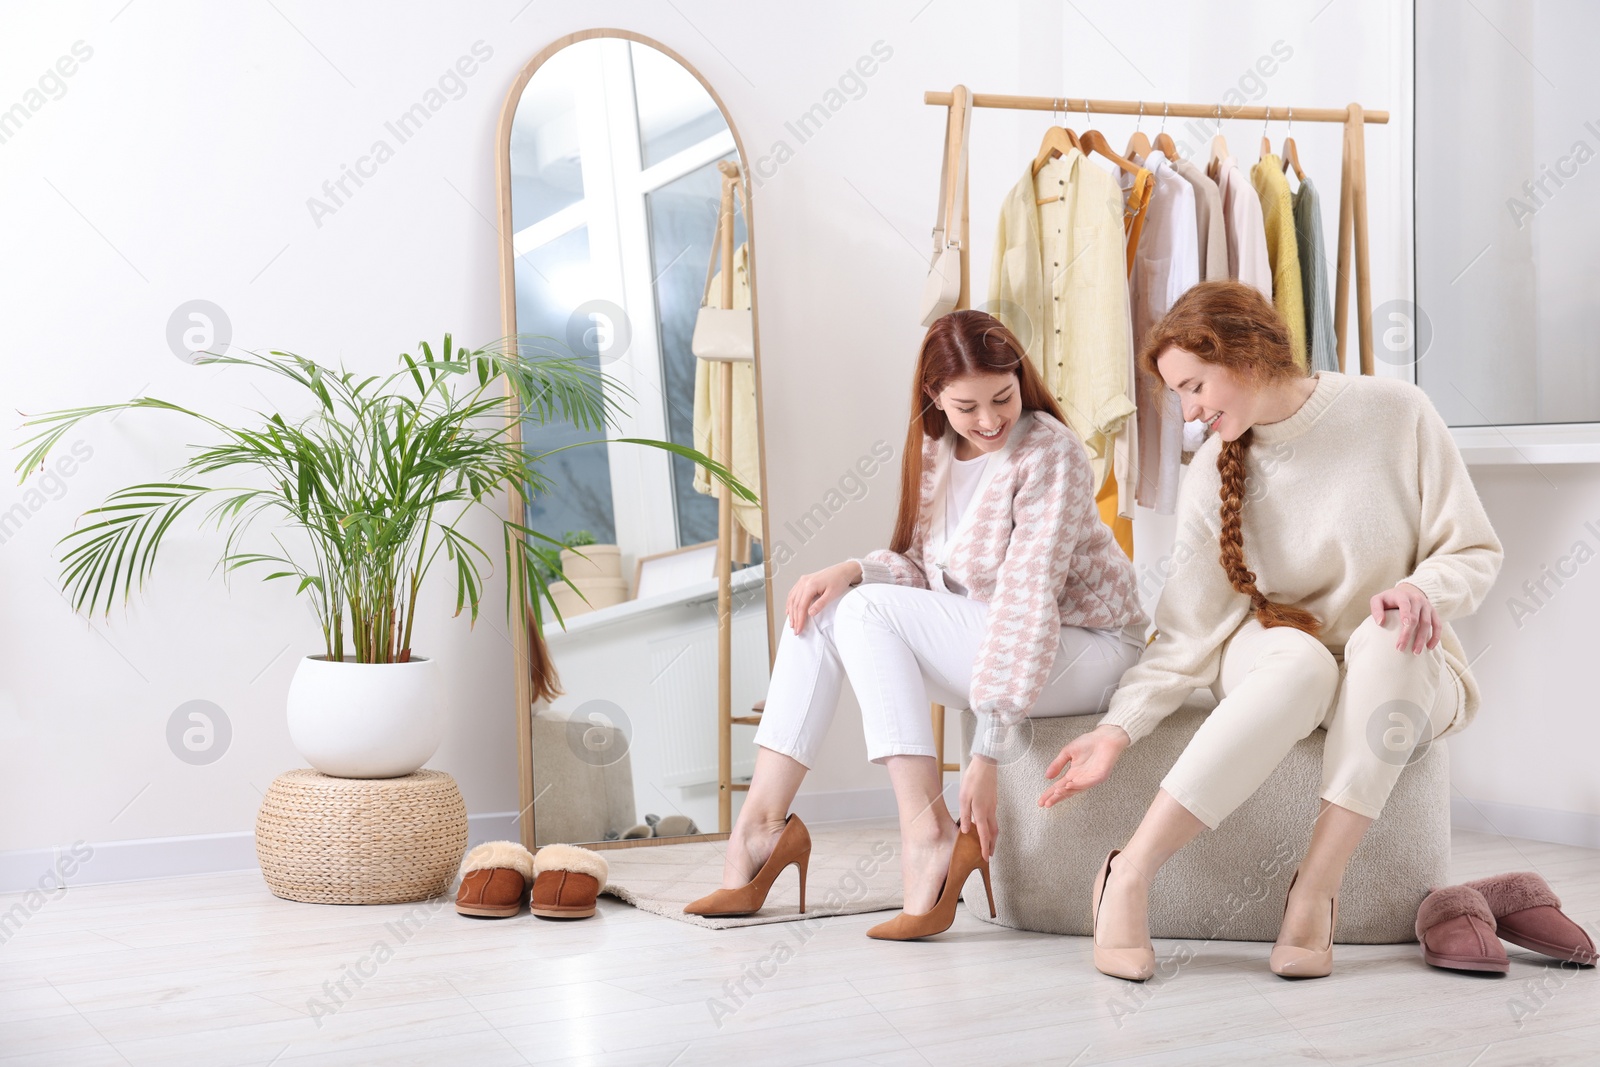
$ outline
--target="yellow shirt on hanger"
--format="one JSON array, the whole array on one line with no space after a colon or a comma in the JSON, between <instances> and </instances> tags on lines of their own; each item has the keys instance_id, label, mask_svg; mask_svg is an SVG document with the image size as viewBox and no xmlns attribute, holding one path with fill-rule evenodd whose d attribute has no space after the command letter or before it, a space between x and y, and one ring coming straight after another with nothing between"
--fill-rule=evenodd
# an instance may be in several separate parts
<instances>
[{"instance_id":1,"label":"yellow shirt on hanger","mask_svg":"<svg viewBox=\"0 0 1600 1067\"><path fill-rule=\"evenodd\" d=\"M1308 368L1304 298L1293 209L1293 199L1280 157L1275 154L1266 154L1251 169L1251 179L1260 199L1266 234L1268 256L1272 274L1273 304L1287 324L1294 358L1303 370Z\"/></svg>"},{"instance_id":2,"label":"yellow shirt on hanger","mask_svg":"<svg viewBox=\"0 0 1600 1067\"><path fill-rule=\"evenodd\" d=\"M695 358L693 429L694 447L707 456L729 467L736 478L764 500L760 474L760 456L754 362L731 362L733 387L731 463L716 448L717 409L720 405L717 389L718 375L716 362ZM741 529L749 538L759 542L762 537L762 507L730 494L737 540L730 557L746 563L749 559L748 544L737 537ZM734 252L734 309L742 310L751 308L747 244L742 242ZM694 465L693 486L698 493L714 496L719 486L703 466ZM720 293L722 270L712 277L711 293Z\"/></svg>"},{"instance_id":3,"label":"yellow shirt on hanger","mask_svg":"<svg viewBox=\"0 0 1600 1067\"><path fill-rule=\"evenodd\" d=\"M1089 163L1078 149L1071 149L1032 174L1032 160L1003 202L994 249L987 310L1015 333L1089 453L1095 486L1102 486L1111 460L1113 441L1136 410L1128 390L1131 343L1127 284L1124 263L1123 192L1113 176Z\"/></svg>"}]
</instances>

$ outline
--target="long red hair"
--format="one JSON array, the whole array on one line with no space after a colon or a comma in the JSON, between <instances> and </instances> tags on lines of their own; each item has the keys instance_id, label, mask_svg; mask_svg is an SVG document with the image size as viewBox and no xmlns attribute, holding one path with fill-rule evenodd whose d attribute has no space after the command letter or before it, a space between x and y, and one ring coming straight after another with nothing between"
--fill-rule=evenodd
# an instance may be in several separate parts
<instances>
[{"instance_id":1,"label":"long red hair","mask_svg":"<svg viewBox=\"0 0 1600 1067\"><path fill-rule=\"evenodd\" d=\"M1137 358L1142 369L1160 381L1156 360L1171 348L1183 349L1207 363L1225 367L1241 379L1259 385L1308 375L1293 358L1288 327L1269 300L1252 285L1233 280L1199 283L1183 293L1147 335ZM1247 568L1243 559L1241 515L1245 491L1244 456L1254 434L1250 429L1233 441L1223 440L1217 462L1220 478L1221 564L1234 588L1250 597L1256 618L1264 627L1291 626L1317 636L1323 625L1310 611L1270 601L1256 588L1254 573Z\"/></svg>"},{"instance_id":2,"label":"long red hair","mask_svg":"<svg viewBox=\"0 0 1600 1067\"><path fill-rule=\"evenodd\" d=\"M987 312L966 308L942 316L929 328L922 343L915 373L907 435L903 451L899 510L889 549L902 554L913 543L920 506L923 439L943 437L951 425L945 412L934 405L933 398L955 379L974 375L1009 373L1017 376L1023 409L1044 411L1065 425L1067 420L1019 341L1005 325Z\"/></svg>"}]
</instances>

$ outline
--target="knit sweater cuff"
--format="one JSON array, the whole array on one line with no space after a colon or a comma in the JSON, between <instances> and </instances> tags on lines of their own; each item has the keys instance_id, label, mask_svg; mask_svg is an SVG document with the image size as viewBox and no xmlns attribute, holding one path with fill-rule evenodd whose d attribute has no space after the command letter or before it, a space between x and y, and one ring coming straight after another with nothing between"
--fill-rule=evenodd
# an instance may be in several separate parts
<instances>
[{"instance_id":1,"label":"knit sweater cuff","mask_svg":"<svg viewBox=\"0 0 1600 1067\"><path fill-rule=\"evenodd\" d=\"M862 558L852 560L860 565L862 572L861 584L875 583L894 584L895 580L891 568L886 564L878 560Z\"/></svg>"},{"instance_id":2,"label":"knit sweater cuff","mask_svg":"<svg viewBox=\"0 0 1600 1067\"><path fill-rule=\"evenodd\" d=\"M1427 571L1419 571L1401 579L1402 583L1411 584L1422 591L1427 597L1434 608L1438 610L1443 602L1444 592L1437 575Z\"/></svg>"},{"instance_id":3,"label":"knit sweater cuff","mask_svg":"<svg viewBox=\"0 0 1600 1067\"><path fill-rule=\"evenodd\" d=\"M1005 758L1008 748L1022 738L1018 728L1004 723L997 717L991 714L975 711L976 725L969 755L986 757L1002 763L1008 762Z\"/></svg>"},{"instance_id":4,"label":"knit sweater cuff","mask_svg":"<svg viewBox=\"0 0 1600 1067\"><path fill-rule=\"evenodd\" d=\"M1101 719L1097 726L1115 725L1122 728L1130 737L1130 747L1152 731L1160 720L1160 716L1151 715L1147 709L1130 708L1109 710Z\"/></svg>"}]
</instances>

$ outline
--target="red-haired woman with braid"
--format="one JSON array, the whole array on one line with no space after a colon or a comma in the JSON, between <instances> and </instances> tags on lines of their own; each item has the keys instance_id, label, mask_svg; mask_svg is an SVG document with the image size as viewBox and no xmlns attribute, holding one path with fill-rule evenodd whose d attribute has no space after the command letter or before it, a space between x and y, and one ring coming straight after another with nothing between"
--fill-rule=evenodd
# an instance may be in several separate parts
<instances>
[{"instance_id":1,"label":"red-haired woman with braid","mask_svg":"<svg viewBox=\"0 0 1600 1067\"><path fill-rule=\"evenodd\" d=\"M1105 973L1142 981L1155 967L1146 916L1149 885L1163 863L1204 829L1213 829L1266 779L1294 744L1319 727L1325 729L1321 801L1308 850L1289 884L1284 919L1270 958L1271 970L1283 976L1316 977L1330 973L1338 890L1347 862L1418 747L1470 724L1480 695L1450 621L1475 612L1495 580L1504 554L1446 425L1422 389L1404 380L1319 371L1311 377L1292 359L1288 329L1267 299L1250 285L1228 281L1201 283L1183 294L1140 346L1140 365L1178 393L1184 418L1204 420L1210 435L1194 456L1180 491L1173 568L1153 614L1158 633L1137 664L1125 673L1099 726L1064 748L1048 773L1072 768L1040 797L1046 807L1105 780L1122 751L1148 733L1200 686L1210 686L1218 701L1167 775L1133 837L1103 863L1094 887L1095 965Z\"/></svg>"}]
</instances>

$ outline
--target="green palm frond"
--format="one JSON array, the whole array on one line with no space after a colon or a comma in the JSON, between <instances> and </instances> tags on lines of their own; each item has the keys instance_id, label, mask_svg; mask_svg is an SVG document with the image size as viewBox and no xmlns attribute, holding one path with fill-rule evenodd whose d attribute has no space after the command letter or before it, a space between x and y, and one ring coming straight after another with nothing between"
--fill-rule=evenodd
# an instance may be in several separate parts
<instances>
[{"instance_id":1,"label":"green palm frond","mask_svg":"<svg viewBox=\"0 0 1600 1067\"><path fill-rule=\"evenodd\" d=\"M442 552L456 586L456 615L478 617L490 555L462 531L467 516L509 489L534 498L554 488L541 466L543 459L574 444L531 455L516 440L506 416L510 397L527 420L568 422L583 430L603 433L617 422L628 391L549 339L524 336L476 349L461 346L447 333L438 347L424 341L388 375L357 375L287 351L201 356L196 362L268 373L292 383L310 397L309 412L297 418L258 412L259 424L242 428L153 396L44 413L23 422L35 431L17 446L19 482L42 465L66 433L89 418L134 409L159 411L197 422L214 435L165 480L118 489L62 539L62 581L76 610L110 612L114 600L127 601L151 574L166 535L183 512L210 497L200 519L227 534L217 565L225 580L236 571L260 571L264 581L295 580L295 595L311 597L330 658L343 659L347 632L358 662L389 662L407 659L420 585ZM541 625L546 603L560 618L545 575L559 573L561 541L502 517L509 620L516 611L531 625ZM701 465L742 500L760 502L727 468L690 447L645 438L600 438L579 444L629 443L664 449ZM250 546L257 524L272 520L271 551ZM213 479L237 474L250 485L219 485ZM523 590L523 603L512 604L512 589Z\"/></svg>"}]
</instances>

